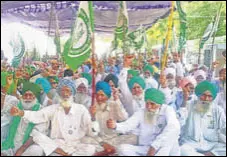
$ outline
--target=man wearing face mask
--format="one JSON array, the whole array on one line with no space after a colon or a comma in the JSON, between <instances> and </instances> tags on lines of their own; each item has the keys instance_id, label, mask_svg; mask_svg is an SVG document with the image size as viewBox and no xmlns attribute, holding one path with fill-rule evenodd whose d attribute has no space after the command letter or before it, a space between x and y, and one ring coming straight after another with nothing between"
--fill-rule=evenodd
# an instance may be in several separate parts
<instances>
[{"instance_id":1,"label":"man wearing face mask","mask_svg":"<svg viewBox=\"0 0 227 157\"><path fill-rule=\"evenodd\" d=\"M183 144L181 148L181 155L184 156L226 156L226 117L224 112L221 107L214 104L213 101L216 97L217 91L216 87L211 83L207 81L203 81L195 87L195 92L198 97L198 101L194 104L191 105L189 113L183 133L181 140Z\"/></svg>"},{"instance_id":2,"label":"man wearing face mask","mask_svg":"<svg viewBox=\"0 0 227 157\"><path fill-rule=\"evenodd\" d=\"M91 145L86 144L82 144L80 141L86 134L89 135L91 134L91 118L87 109L83 105L74 103L73 101L73 97L75 94L75 85L71 80L67 79L62 79L59 83L57 90L60 97L60 103L51 105L46 107L39 111L23 111L20 109L15 107L11 109L11 115L16 116L22 117L27 120L35 124L39 124L45 122L51 122L50 137L40 133L36 133L36 137L33 137L33 141L41 147L44 152L46 156L53 155L55 156L59 154L65 156L73 155L78 156L89 156L93 155L95 151L95 147Z\"/></svg>"},{"instance_id":3,"label":"man wearing face mask","mask_svg":"<svg viewBox=\"0 0 227 157\"><path fill-rule=\"evenodd\" d=\"M10 126L7 138L6 139L2 144L1 142L1 152L4 154L11 155L9 156L17 155L21 155L28 156L35 155L39 156L42 155L42 150L37 144L31 145L33 143L31 137L36 135L35 134L36 130L43 132L45 135L47 132L47 126L46 124L36 125L23 119L20 117L13 117ZM37 99L40 95L41 90L39 86L35 84L27 82L23 84L22 94L22 98L19 102L18 100L17 108L21 110L22 111L26 110L31 111L37 111L39 110L41 106ZM28 146L25 146L27 142L30 143Z\"/></svg>"},{"instance_id":4,"label":"man wearing face mask","mask_svg":"<svg viewBox=\"0 0 227 157\"><path fill-rule=\"evenodd\" d=\"M119 156L146 156L144 155L153 156L155 155L160 156L179 155L179 148L178 139L180 131L180 126L175 113L173 109L167 105L164 104L165 100L164 93L156 89L152 88L146 90L145 94L146 108L140 110L133 114L134 115L124 122L118 123L110 119L107 123L108 128L114 129L117 132L122 133L126 133L137 128L139 130L139 141L138 145L134 145L124 144L119 146L118 151Z\"/></svg>"},{"instance_id":5,"label":"man wearing face mask","mask_svg":"<svg viewBox=\"0 0 227 157\"><path fill-rule=\"evenodd\" d=\"M88 87L89 87L87 79L83 78L78 78L80 79L75 80L76 93L74 97L74 101L79 104L83 104L88 110L91 104L91 97L89 95L88 91Z\"/></svg>"}]
</instances>

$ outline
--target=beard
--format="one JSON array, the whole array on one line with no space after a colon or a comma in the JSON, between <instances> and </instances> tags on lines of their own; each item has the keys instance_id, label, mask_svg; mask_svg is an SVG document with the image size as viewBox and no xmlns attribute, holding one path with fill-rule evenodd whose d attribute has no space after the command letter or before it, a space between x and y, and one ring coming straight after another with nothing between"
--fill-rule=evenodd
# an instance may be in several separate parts
<instances>
[{"instance_id":1,"label":"beard","mask_svg":"<svg viewBox=\"0 0 227 157\"><path fill-rule=\"evenodd\" d=\"M137 101L139 101L144 99L144 90L143 93L138 96L137 95L133 95L133 98Z\"/></svg>"},{"instance_id":2,"label":"beard","mask_svg":"<svg viewBox=\"0 0 227 157\"><path fill-rule=\"evenodd\" d=\"M205 113L210 109L212 102L208 101L206 101L198 100L197 104L196 105L196 110L201 113Z\"/></svg>"},{"instance_id":3,"label":"beard","mask_svg":"<svg viewBox=\"0 0 227 157\"><path fill-rule=\"evenodd\" d=\"M22 105L25 111L26 110L31 110L34 105L36 104L37 100L38 99L34 99L34 100L30 102L26 102L23 98L21 101L22 101Z\"/></svg>"},{"instance_id":4,"label":"beard","mask_svg":"<svg viewBox=\"0 0 227 157\"><path fill-rule=\"evenodd\" d=\"M70 108L72 103L74 103L74 101L73 96L71 96L67 99L61 97L60 100L60 105L64 108Z\"/></svg>"},{"instance_id":5,"label":"beard","mask_svg":"<svg viewBox=\"0 0 227 157\"><path fill-rule=\"evenodd\" d=\"M84 103L86 100L88 96L86 93L81 93L77 92L74 97L74 102L78 103L79 104L84 104Z\"/></svg>"},{"instance_id":6,"label":"beard","mask_svg":"<svg viewBox=\"0 0 227 157\"><path fill-rule=\"evenodd\" d=\"M152 111L150 112L146 110L144 116L144 120L145 124L152 125L152 126L156 123L158 114L157 115L158 111L159 110Z\"/></svg>"}]
</instances>

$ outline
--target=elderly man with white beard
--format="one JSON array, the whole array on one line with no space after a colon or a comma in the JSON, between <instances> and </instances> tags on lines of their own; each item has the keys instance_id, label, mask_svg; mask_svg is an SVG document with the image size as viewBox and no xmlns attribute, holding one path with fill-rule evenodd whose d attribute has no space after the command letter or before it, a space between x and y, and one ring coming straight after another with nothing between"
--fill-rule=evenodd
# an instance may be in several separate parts
<instances>
[{"instance_id":1,"label":"elderly man with white beard","mask_svg":"<svg viewBox=\"0 0 227 157\"><path fill-rule=\"evenodd\" d=\"M120 123L117 123L113 120L108 120L107 124L108 128L113 129L117 132L125 134L138 127L139 133L139 141L138 145L122 144L118 149L118 154L121 156L146 156L144 155L153 156L157 156L161 155L164 156L175 155L179 155L179 150L178 139L180 132L180 125L178 121L175 113L172 107L164 104L165 100L164 93L156 89L152 88L146 90L145 95L146 107L145 109L141 109L134 114L134 115L124 122Z\"/></svg>"},{"instance_id":2,"label":"elderly man with white beard","mask_svg":"<svg viewBox=\"0 0 227 157\"><path fill-rule=\"evenodd\" d=\"M223 109L219 105L214 104L214 100L217 94L217 89L214 84L207 81L203 81L196 86L195 91L198 98L199 98L197 102L191 105L188 117L184 128L183 135L181 139L182 144L181 149L181 155L184 156L226 156L226 117Z\"/></svg>"},{"instance_id":3,"label":"elderly man with white beard","mask_svg":"<svg viewBox=\"0 0 227 157\"><path fill-rule=\"evenodd\" d=\"M9 130L8 135L5 141L1 143L1 152L6 155L11 155L9 156L18 155L29 156L38 155L38 156L42 155L42 150L38 145L34 144L31 137L35 135L37 131L43 132L45 135L47 132L48 123L44 123L39 125L35 125L34 123L30 122L30 123L24 119L20 117L13 117L12 121L11 122ZM17 108L21 110L21 111L26 110L35 111L40 110L41 106L37 99L40 95L41 89L38 85L31 83L28 82L23 84L22 94L22 98L19 102L18 100Z\"/></svg>"},{"instance_id":4,"label":"elderly man with white beard","mask_svg":"<svg viewBox=\"0 0 227 157\"><path fill-rule=\"evenodd\" d=\"M75 81L76 93L74 97L74 99L75 103L82 104L88 109L90 108L91 102L91 97L87 94L89 94L88 91L89 87L88 82L88 80L84 78L80 78L76 80Z\"/></svg>"},{"instance_id":5,"label":"elderly man with white beard","mask_svg":"<svg viewBox=\"0 0 227 157\"><path fill-rule=\"evenodd\" d=\"M96 85L96 100L95 104L90 107L90 112L92 116L96 121L99 127L100 132L99 130L94 127L93 129L97 132L97 136L96 136L92 138L84 138L83 142L86 143L90 143L96 145L96 149L97 151L96 155L111 155L115 153L114 148L112 147L117 147L119 144L124 143L136 143L136 136L132 134L126 135L119 135L112 130L107 128L106 124L107 120L111 119L115 120L119 122L126 120L128 117L128 115L121 103L118 97L118 96L113 95L113 97L118 98L114 101L110 100L111 94L111 89L110 85L106 82L102 81L99 81ZM111 150L110 152L104 147L110 144Z\"/></svg>"},{"instance_id":6,"label":"elderly man with white beard","mask_svg":"<svg viewBox=\"0 0 227 157\"><path fill-rule=\"evenodd\" d=\"M91 134L90 130L91 122L91 118L87 109L83 105L74 103L73 98L75 91L75 85L71 80L67 79L62 79L59 83L57 90L61 99L61 104L54 104L50 106L46 107L39 111L23 111L19 109L14 107L12 110L12 115L22 117L27 120L36 124L47 122L51 122L50 137L40 133L33 137L33 141L39 145L44 151L46 156L53 155L64 155L62 156L69 155L82 156L86 155L89 156L93 155L95 151L95 147L87 144L83 144L79 141L87 134Z\"/></svg>"},{"instance_id":7,"label":"elderly man with white beard","mask_svg":"<svg viewBox=\"0 0 227 157\"><path fill-rule=\"evenodd\" d=\"M129 114L130 115L132 116L134 113L140 109L146 108L145 107L144 94L144 90L146 85L144 79L138 76L134 76L136 77L133 77L129 80L128 85L129 88L131 92L133 97L132 104L128 104L126 105L128 106L130 105L130 108L128 108Z\"/></svg>"}]
</instances>

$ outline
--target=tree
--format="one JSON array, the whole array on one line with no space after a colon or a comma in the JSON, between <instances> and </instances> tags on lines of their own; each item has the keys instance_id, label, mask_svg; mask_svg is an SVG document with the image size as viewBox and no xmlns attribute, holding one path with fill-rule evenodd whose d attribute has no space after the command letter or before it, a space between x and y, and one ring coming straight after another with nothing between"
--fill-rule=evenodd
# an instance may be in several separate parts
<instances>
[{"instance_id":1,"label":"tree","mask_svg":"<svg viewBox=\"0 0 227 157\"><path fill-rule=\"evenodd\" d=\"M187 16L187 40L189 40L200 39L209 23L210 23L217 13L220 3L224 3L223 8L222 6L220 21L217 33L216 32L216 37L225 36L226 34L226 1L203 1L187 2L183 2L182 0L182 7ZM166 19L161 19L150 28L148 29L146 33L147 33L148 43L151 45L158 44L162 44L163 40L165 37L167 31L167 27L168 17L164 18ZM179 17L177 11L175 11L174 16L174 25L176 29L176 34L178 38L179 36Z\"/></svg>"}]
</instances>

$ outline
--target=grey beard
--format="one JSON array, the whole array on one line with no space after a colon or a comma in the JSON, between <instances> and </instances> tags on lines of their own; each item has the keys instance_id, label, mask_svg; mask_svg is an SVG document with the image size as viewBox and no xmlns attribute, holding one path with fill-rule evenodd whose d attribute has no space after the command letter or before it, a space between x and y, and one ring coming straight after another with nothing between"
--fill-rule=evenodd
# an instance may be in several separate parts
<instances>
[{"instance_id":1,"label":"grey beard","mask_svg":"<svg viewBox=\"0 0 227 157\"><path fill-rule=\"evenodd\" d=\"M144 120L145 124L154 125L156 123L157 119L157 114L154 112L145 111L144 116Z\"/></svg>"},{"instance_id":2,"label":"grey beard","mask_svg":"<svg viewBox=\"0 0 227 157\"><path fill-rule=\"evenodd\" d=\"M76 95L74 97L74 102L80 104L84 104L84 103L86 100L88 96L87 94L83 93L76 93Z\"/></svg>"},{"instance_id":3,"label":"grey beard","mask_svg":"<svg viewBox=\"0 0 227 157\"><path fill-rule=\"evenodd\" d=\"M210 108L212 104L212 102L198 100L197 104L196 105L196 110L201 113L206 113Z\"/></svg>"},{"instance_id":4,"label":"grey beard","mask_svg":"<svg viewBox=\"0 0 227 157\"><path fill-rule=\"evenodd\" d=\"M26 103L22 98L21 103L22 101L22 105L25 111L26 110L31 110L34 105L36 104L37 100L38 99L36 99L29 103Z\"/></svg>"}]
</instances>

